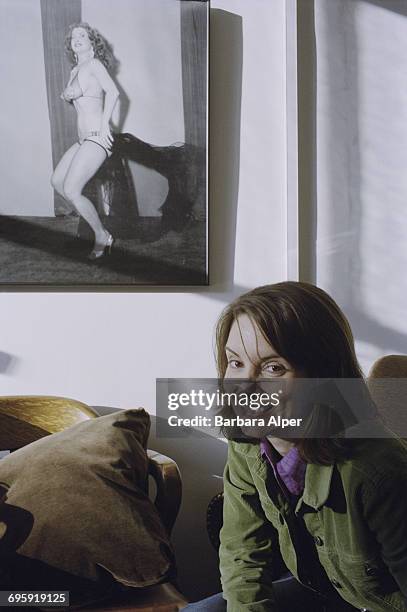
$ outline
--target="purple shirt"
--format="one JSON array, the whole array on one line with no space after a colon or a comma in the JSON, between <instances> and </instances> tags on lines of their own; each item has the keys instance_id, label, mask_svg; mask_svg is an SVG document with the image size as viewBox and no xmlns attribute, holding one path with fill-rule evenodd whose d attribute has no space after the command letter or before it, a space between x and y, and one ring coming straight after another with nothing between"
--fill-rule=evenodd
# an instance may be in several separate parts
<instances>
[{"instance_id":1,"label":"purple shirt","mask_svg":"<svg viewBox=\"0 0 407 612\"><path fill-rule=\"evenodd\" d=\"M294 445L287 454L279 460L276 459L277 452L267 439L263 439L260 443L260 447L261 455L266 457L272 468L277 479L280 478L289 492L293 495L301 495L304 489L305 481L306 463L301 457L298 450Z\"/></svg>"}]
</instances>

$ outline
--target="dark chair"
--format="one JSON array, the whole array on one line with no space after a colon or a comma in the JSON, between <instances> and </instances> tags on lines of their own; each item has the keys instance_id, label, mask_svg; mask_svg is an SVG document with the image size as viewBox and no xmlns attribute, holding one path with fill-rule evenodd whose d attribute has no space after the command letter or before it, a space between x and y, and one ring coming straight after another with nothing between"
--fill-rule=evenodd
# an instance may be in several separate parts
<instances>
[{"instance_id":1,"label":"dark chair","mask_svg":"<svg viewBox=\"0 0 407 612\"><path fill-rule=\"evenodd\" d=\"M407 385L407 355L388 355L380 358L374 363L370 371L368 379L368 384L370 392L378 408L379 413L383 421L388 428L402 438L407 438L407 414L406 407Z\"/></svg>"},{"instance_id":2,"label":"dark chair","mask_svg":"<svg viewBox=\"0 0 407 612\"><path fill-rule=\"evenodd\" d=\"M223 511L224 497L223 493L219 493L211 499L208 505L206 517L207 532L211 543L217 552L220 546L220 532L223 522Z\"/></svg>"}]
</instances>

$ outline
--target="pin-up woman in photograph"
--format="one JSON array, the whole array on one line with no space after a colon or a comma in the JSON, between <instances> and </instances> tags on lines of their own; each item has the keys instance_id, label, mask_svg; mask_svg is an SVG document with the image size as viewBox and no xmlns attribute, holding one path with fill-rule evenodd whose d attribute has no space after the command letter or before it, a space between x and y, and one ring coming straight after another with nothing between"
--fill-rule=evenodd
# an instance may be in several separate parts
<instances>
[{"instance_id":1,"label":"pin-up woman in photograph","mask_svg":"<svg viewBox=\"0 0 407 612\"><path fill-rule=\"evenodd\" d=\"M61 95L63 100L74 105L77 115L78 141L67 150L56 167L51 180L54 189L75 207L77 211L88 223L95 235L95 245L88 258L95 260L110 252L114 239L103 225L93 203L82 193L86 184L95 174L106 159L110 157L113 139L110 128L110 120L119 95L118 90L108 71L113 62L113 56L108 44L100 34L86 23L78 23L70 26L65 43L66 53L73 67L67 85Z\"/></svg>"}]
</instances>

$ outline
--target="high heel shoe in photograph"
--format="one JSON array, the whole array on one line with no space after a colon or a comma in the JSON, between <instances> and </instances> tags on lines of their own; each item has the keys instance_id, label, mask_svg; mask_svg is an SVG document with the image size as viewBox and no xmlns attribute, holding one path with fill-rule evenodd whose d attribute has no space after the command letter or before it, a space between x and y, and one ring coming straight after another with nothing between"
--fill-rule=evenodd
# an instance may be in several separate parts
<instances>
[{"instance_id":1,"label":"high heel shoe in photograph","mask_svg":"<svg viewBox=\"0 0 407 612\"><path fill-rule=\"evenodd\" d=\"M105 244L101 246L99 245L92 250L88 257L92 261L100 258L106 255L110 255L114 240L113 236L110 233L106 232L107 235L107 239Z\"/></svg>"}]
</instances>

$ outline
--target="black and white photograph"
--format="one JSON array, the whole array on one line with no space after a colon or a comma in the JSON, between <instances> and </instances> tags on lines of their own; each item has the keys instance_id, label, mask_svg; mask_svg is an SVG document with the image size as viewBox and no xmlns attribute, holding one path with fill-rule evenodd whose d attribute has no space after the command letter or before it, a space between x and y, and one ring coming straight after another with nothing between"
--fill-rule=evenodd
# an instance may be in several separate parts
<instances>
[{"instance_id":1,"label":"black and white photograph","mask_svg":"<svg viewBox=\"0 0 407 612\"><path fill-rule=\"evenodd\" d=\"M0 78L2 85L0 131L2 143L0 155L0 285L13 287L22 285L79 287L206 285L208 281L207 129L208 119L208 30L209 2L200 0L0 0Z\"/></svg>"}]
</instances>

